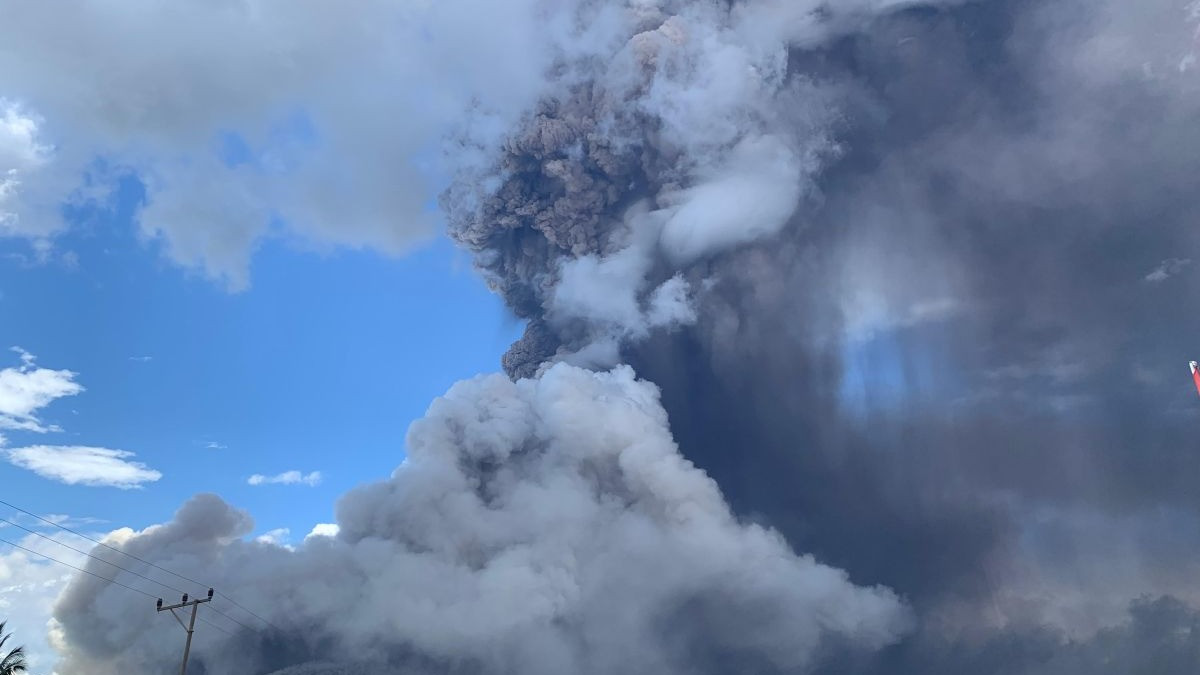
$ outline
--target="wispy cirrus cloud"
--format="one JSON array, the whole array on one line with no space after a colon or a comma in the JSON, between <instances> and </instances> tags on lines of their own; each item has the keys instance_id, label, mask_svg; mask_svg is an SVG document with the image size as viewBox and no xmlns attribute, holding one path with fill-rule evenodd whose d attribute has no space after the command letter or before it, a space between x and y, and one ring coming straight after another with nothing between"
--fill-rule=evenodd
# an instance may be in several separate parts
<instances>
[{"instance_id":1,"label":"wispy cirrus cloud","mask_svg":"<svg viewBox=\"0 0 1200 675\"><path fill-rule=\"evenodd\" d=\"M87 516L73 516L66 514L56 514L52 513L42 516L47 520L56 525L67 527L82 527L109 523L109 520Z\"/></svg>"},{"instance_id":2,"label":"wispy cirrus cloud","mask_svg":"<svg viewBox=\"0 0 1200 675\"><path fill-rule=\"evenodd\" d=\"M319 471L315 471L305 474L297 470L291 470L271 476L260 474L254 474L247 479L248 484L254 486L273 484L289 485L302 484L310 486L316 486L321 482L322 476Z\"/></svg>"},{"instance_id":3,"label":"wispy cirrus cloud","mask_svg":"<svg viewBox=\"0 0 1200 675\"><path fill-rule=\"evenodd\" d=\"M39 367L33 354L19 347L11 347L20 357L21 365L0 369L0 429L41 433L59 430L58 426L45 424L38 416L41 410L60 398L76 395L85 390L75 379L78 374L68 370L56 370Z\"/></svg>"},{"instance_id":4,"label":"wispy cirrus cloud","mask_svg":"<svg viewBox=\"0 0 1200 675\"><path fill-rule=\"evenodd\" d=\"M134 453L126 451L95 447L38 445L0 451L11 464L31 471L45 478L70 485L104 486L125 489L136 489L147 483L159 480L163 474L140 462L133 461Z\"/></svg>"}]
</instances>

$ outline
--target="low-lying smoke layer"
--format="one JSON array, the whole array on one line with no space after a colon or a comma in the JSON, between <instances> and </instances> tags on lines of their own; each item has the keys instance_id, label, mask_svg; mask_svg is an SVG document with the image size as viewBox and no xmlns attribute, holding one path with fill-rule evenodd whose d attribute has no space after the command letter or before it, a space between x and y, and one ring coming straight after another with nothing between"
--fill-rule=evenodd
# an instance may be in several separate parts
<instances>
[{"instance_id":1,"label":"low-lying smoke layer","mask_svg":"<svg viewBox=\"0 0 1200 675\"><path fill-rule=\"evenodd\" d=\"M339 536L312 537L294 553L268 544L239 540L249 530L249 518L212 495L195 497L169 523L126 540L126 550L212 582L250 607L275 607L271 629L240 635L226 647L197 649L197 672L258 673L323 655L365 663L357 673L402 666L409 672L609 673L614 672L717 673L733 662L760 672L791 672L808 668L824 647L874 649L895 641L908 628L908 614L890 590L854 586L842 572L791 552L778 533L734 519L714 482L677 454L654 385L636 379L628 366L597 374L562 364L535 380L510 381L499 374L458 383L410 431L407 457L390 480L353 490L338 504ZM158 639L155 618L137 597L93 578L77 580L59 603L57 617L71 637L65 672L113 673L145 672L176 657L177 646Z\"/></svg>"}]
</instances>

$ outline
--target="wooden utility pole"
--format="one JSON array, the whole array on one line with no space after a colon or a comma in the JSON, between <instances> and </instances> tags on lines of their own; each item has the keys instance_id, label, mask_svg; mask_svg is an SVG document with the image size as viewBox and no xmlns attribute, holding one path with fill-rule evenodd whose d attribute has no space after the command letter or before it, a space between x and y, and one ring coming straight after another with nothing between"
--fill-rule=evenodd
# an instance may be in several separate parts
<instances>
[{"instance_id":1,"label":"wooden utility pole","mask_svg":"<svg viewBox=\"0 0 1200 675\"><path fill-rule=\"evenodd\" d=\"M165 607L161 598L157 599L157 612L170 611L179 624L183 627L187 634L180 675L186 675L191 643L199 604L212 601L215 591L209 587L206 599L196 599L189 601L188 594L184 594L180 603ZM183 608L191 605L191 614L189 623L185 625L181 618L175 613L175 609Z\"/></svg>"}]
</instances>

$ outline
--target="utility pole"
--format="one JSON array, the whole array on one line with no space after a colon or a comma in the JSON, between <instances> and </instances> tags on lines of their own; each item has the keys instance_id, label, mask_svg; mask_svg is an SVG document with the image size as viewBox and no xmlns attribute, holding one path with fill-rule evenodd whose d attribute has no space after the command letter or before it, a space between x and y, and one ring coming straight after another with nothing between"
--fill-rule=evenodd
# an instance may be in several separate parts
<instances>
[{"instance_id":1,"label":"utility pole","mask_svg":"<svg viewBox=\"0 0 1200 675\"><path fill-rule=\"evenodd\" d=\"M170 611L172 615L185 630L187 634L180 674L186 675L191 643L199 604L212 601L215 591L209 587L206 599L196 599L189 601L187 593L183 594L181 602L177 604L164 607L162 598L157 599L157 612ZM175 613L175 609L182 608L191 605L191 615L189 623L185 625L180 617Z\"/></svg>"}]
</instances>

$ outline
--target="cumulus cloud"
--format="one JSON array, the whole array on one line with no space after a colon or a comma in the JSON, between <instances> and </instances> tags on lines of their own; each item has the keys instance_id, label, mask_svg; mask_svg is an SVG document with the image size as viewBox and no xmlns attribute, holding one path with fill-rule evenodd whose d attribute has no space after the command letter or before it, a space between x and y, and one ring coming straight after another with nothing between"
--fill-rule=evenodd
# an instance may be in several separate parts
<instances>
[{"instance_id":1,"label":"cumulus cloud","mask_svg":"<svg viewBox=\"0 0 1200 675\"><path fill-rule=\"evenodd\" d=\"M247 479L247 483L254 486L276 484L289 485L302 484L310 486L317 486L323 478L319 471L315 471L305 474L296 470L290 470L274 475L254 474Z\"/></svg>"},{"instance_id":2,"label":"cumulus cloud","mask_svg":"<svg viewBox=\"0 0 1200 675\"><path fill-rule=\"evenodd\" d=\"M499 142L498 133L534 99L553 54L542 32L563 23L555 4L529 0L497 6L465 1L400 4L368 0L350 8L338 6L299 12L288 2L210 4L198 1L167 8L148 1L122 7L76 1L67 17L36 3L8 15L0 29L0 131L0 224L0 233L40 239L65 227L58 213L63 202L78 199L85 181L91 186L83 198L95 198L122 175L135 175L146 187L146 202L135 216L145 237L162 242L169 256L237 289L249 283L247 265L256 246L278 225L305 245L367 247L394 255L431 236L435 215L427 206L442 174L437 138L461 127L469 110L475 122L462 135L478 148Z\"/></svg>"},{"instance_id":3,"label":"cumulus cloud","mask_svg":"<svg viewBox=\"0 0 1200 675\"><path fill-rule=\"evenodd\" d=\"M335 523L319 523L314 525L310 532L306 535L305 539L313 537L336 537L340 531L340 527Z\"/></svg>"},{"instance_id":4,"label":"cumulus cloud","mask_svg":"<svg viewBox=\"0 0 1200 675\"><path fill-rule=\"evenodd\" d=\"M12 350L20 355L21 365L0 370L0 429L16 430L43 433L58 429L53 425L45 425L38 417L38 412L60 398L76 395L85 389L75 381L76 373L66 370L54 370L36 366L36 356L15 346Z\"/></svg>"},{"instance_id":5,"label":"cumulus cloud","mask_svg":"<svg viewBox=\"0 0 1200 675\"><path fill-rule=\"evenodd\" d=\"M725 672L719 664L734 659L762 672L791 672L811 666L823 645L869 650L891 643L906 631L909 616L898 598L885 588L856 586L840 571L792 552L775 532L734 518L714 482L678 454L654 385L636 379L628 366L599 374L561 364L537 379L514 382L496 374L458 383L410 428L406 459L389 480L354 489L339 502L337 534L309 537L293 551L238 539L251 529L248 517L210 494L188 501L172 522L134 534L123 542L125 551L213 583L221 592L260 612L288 633L213 638L217 644L192 656L206 668L237 674L266 671L307 661L317 652L367 664L358 672L467 670L512 673ZM136 665L170 664L178 655L147 629L154 616L130 609L140 598L118 593L95 578L79 578L60 601L55 614L70 638L60 672L120 673ZM113 616L129 617L118 631L105 628Z\"/></svg>"},{"instance_id":6,"label":"cumulus cloud","mask_svg":"<svg viewBox=\"0 0 1200 675\"><path fill-rule=\"evenodd\" d=\"M40 141L41 120L14 101L0 97L0 236L24 236L35 239L44 237L49 233L45 226L45 220L36 216L32 218L25 211L25 202L33 199L23 187L49 161L51 150Z\"/></svg>"},{"instance_id":7,"label":"cumulus cloud","mask_svg":"<svg viewBox=\"0 0 1200 675\"><path fill-rule=\"evenodd\" d=\"M132 452L97 447L36 445L25 447L0 450L11 464L32 471L42 477L71 485L106 486L127 489L141 488L143 484L159 480L163 474L131 459L135 456Z\"/></svg>"},{"instance_id":8,"label":"cumulus cloud","mask_svg":"<svg viewBox=\"0 0 1200 675\"><path fill-rule=\"evenodd\" d=\"M286 545L290 535L290 529L286 528L277 528L268 531L254 538L256 542L270 544L278 546L282 546Z\"/></svg>"},{"instance_id":9,"label":"cumulus cloud","mask_svg":"<svg viewBox=\"0 0 1200 675\"><path fill-rule=\"evenodd\" d=\"M87 557L80 553L51 543L33 534L24 534L0 522L0 538L18 544L19 548L0 543L0 613L8 622L8 630L14 634L7 648L19 644L25 646L31 672L53 672L53 654L50 635L55 630L55 623L51 617L54 603L58 595L67 587L75 572L69 568L40 556L35 552L43 552L64 563L81 567ZM76 548L83 549L78 539L66 539L55 533L43 533L57 541L62 541Z\"/></svg>"}]
</instances>

